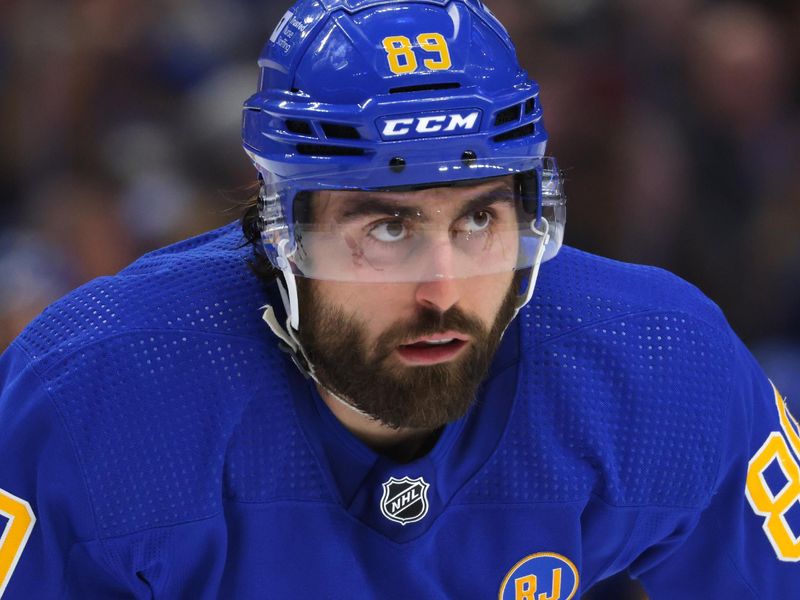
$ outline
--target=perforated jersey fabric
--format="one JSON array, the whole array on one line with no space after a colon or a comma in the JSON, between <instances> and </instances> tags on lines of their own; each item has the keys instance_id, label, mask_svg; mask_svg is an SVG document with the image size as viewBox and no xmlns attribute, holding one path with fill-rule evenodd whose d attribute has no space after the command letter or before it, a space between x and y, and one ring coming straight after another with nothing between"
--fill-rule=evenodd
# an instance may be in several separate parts
<instances>
[{"instance_id":1,"label":"perforated jersey fabric","mask_svg":"<svg viewBox=\"0 0 800 600\"><path fill-rule=\"evenodd\" d=\"M653 598L789 598L799 582L792 551L764 532L765 515L756 513L745 492L748 465L774 434L791 441L780 420L778 395L712 303L692 286L661 270L610 261L569 248L543 267L534 299L509 328L475 404L467 416L447 427L429 454L404 465L375 453L347 432L289 360L261 320L261 307L279 300L247 267L251 252L234 224L147 255L117 275L92 281L45 310L0 359L0 421L6 425L0 452L15 459L0 466L0 510L29 506L36 520L7 580L6 598L289 598L519 598L537 591L554 600L576 598L595 582L625 569L642 580ZM416 520L392 520L384 491L405 480L425 482L405 493ZM780 493L782 479L771 476L773 493Z\"/></svg>"},{"instance_id":2,"label":"perforated jersey fabric","mask_svg":"<svg viewBox=\"0 0 800 600\"><path fill-rule=\"evenodd\" d=\"M282 369L283 360L260 320L260 308L266 301L263 290L249 269L239 234L230 228L226 235L212 234L149 254L117 276L96 280L48 309L19 339L36 359L36 368L60 411L86 470L87 484L95 500L97 524L103 535L115 535L215 513L221 508L221 488L228 446L234 433L249 435L265 421L257 417L241 422L243 410L256 411L266 383L275 401L288 394L279 382L260 381L259 366ZM312 484L314 463L305 445L300 443L286 403L274 402L269 422L271 431L260 433L275 460L268 471L287 489L306 489L315 499L325 494ZM237 476L239 466L252 458L233 447L228 479ZM274 480L253 482L258 489L276 485Z\"/></svg>"},{"instance_id":3,"label":"perforated jersey fabric","mask_svg":"<svg viewBox=\"0 0 800 600\"><path fill-rule=\"evenodd\" d=\"M477 500L568 502L592 493L617 506L657 504L700 507L705 501L716 473L718 454L706 450L719 447L719 423L724 421L733 351L720 310L690 286L662 270L610 262L568 248L559 261L562 277L543 277L531 308L520 315L523 351L530 367L523 372L521 384L531 402L516 405L511 429L485 471L467 490L466 499ZM568 454L555 463L542 448L567 448ZM613 280L616 293L609 297L607 286Z\"/></svg>"}]
</instances>

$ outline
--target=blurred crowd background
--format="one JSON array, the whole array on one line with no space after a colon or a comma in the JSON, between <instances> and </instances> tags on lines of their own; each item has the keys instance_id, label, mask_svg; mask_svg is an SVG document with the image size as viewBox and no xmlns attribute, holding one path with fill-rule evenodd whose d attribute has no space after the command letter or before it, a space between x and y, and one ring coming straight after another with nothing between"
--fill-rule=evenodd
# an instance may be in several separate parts
<instances>
[{"instance_id":1,"label":"blurred crowd background","mask_svg":"<svg viewBox=\"0 0 800 600\"><path fill-rule=\"evenodd\" d=\"M727 1L692 0L486 0L516 42L523 66L541 83L545 118L551 137L550 151L566 171L570 203L566 243L617 259L664 266L699 286L720 306L790 401L800 397L800 24L800 4L793 0ZM0 351L30 319L54 299L94 277L115 272L146 251L238 218L236 202L255 175L239 145L240 107L257 83L256 60L262 45L291 2L251 0L1 0L0 17ZM634 588L615 582L586 596L596 600L640 597Z\"/></svg>"}]
</instances>

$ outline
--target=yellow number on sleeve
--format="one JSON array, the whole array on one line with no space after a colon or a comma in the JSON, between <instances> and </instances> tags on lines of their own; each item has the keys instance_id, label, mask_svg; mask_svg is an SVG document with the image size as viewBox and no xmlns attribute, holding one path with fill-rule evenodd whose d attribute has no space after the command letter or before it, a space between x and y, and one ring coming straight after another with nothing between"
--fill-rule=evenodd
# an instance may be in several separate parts
<instances>
[{"instance_id":1,"label":"yellow number on sleeve","mask_svg":"<svg viewBox=\"0 0 800 600\"><path fill-rule=\"evenodd\" d=\"M797 457L792 451L800 453L800 440L796 431L797 423L789 412L779 392L773 385L776 405L783 432L772 431L764 443L749 461L746 484L746 496L754 512L764 518L763 530L780 560L791 562L800 562L800 538L795 536L786 518L787 513L800 499L800 468ZM765 479L763 474L775 462L786 480L782 488L774 493Z\"/></svg>"},{"instance_id":2,"label":"yellow number on sleeve","mask_svg":"<svg viewBox=\"0 0 800 600\"><path fill-rule=\"evenodd\" d=\"M417 36L417 41L421 48L427 52L439 54L439 60L427 59L424 60L424 64L428 69L435 70L446 70L451 68L452 64L448 45L444 37L438 33L428 33Z\"/></svg>"},{"instance_id":3,"label":"yellow number on sleeve","mask_svg":"<svg viewBox=\"0 0 800 600\"><path fill-rule=\"evenodd\" d=\"M762 446L750 461L747 474L746 495L755 513L765 518L763 529L780 560L793 562L800 561L800 542L792 532L785 515L788 511L800 498L800 468L790 450L784 437L779 432L772 432ZM775 460L787 481L783 488L774 494L764 478L764 472Z\"/></svg>"},{"instance_id":4,"label":"yellow number on sleeve","mask_svg":"<svg viewBox=\"0 0 800 600\"><path fill-rule=\"evenodd\" d=\"M0 515L6 518L7 522L0 538L0 598L2 596L24 549L36 520L29 503L0 488Z\"/></svg>"},{"instance_id":5,"label":"yellow number on sleeve","mask_svg":"<svg viewBox=\"0 0 800 600\"><path fill-rule=\"evenodd\" d=\"M383 39L383 46L388 56L390 70L397 75L412 73L417 69L418 65L410 40L404 36L394 36Z\"/></svg>"}]
</instances>

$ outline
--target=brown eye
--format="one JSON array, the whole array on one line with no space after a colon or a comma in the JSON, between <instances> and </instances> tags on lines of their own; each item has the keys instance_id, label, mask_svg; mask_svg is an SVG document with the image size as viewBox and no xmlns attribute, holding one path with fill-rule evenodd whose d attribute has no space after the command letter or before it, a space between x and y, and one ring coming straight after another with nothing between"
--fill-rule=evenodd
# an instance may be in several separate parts
<instances>
[{"instance_id":1,"label":"brown eye","mask_svg":"<svg viewBox=\"0 0 800 600\"><path fill-rule=\"evenodd\" d=\"M370 230L369 235L379 241L388 243L400 241L407 237L406 225L401 221L389 221L378 224Z\"/></svg>"},{"instance_id":2,"label":"brown eye","mask_svg":"<svg viewBox=\"0 0 800 600\"><path fill-rule=\"evenodd\" d=\"M490 224L492 220L492 216L487 210L481 210L473 213L465 218L466 220L465 229L467 233L473 233L485 230Z\"/></svg>"},{"instance_id":3,"label":"brown eye","mask_svg":"<svg viewBox=\"0 0 800 600\"><path fill-rule=\"evenodd\" d=\"M392 222L387 224L386 228L386 232L390 237L395 238L401 237L404 231L404 227L402 223L398 222Z\"/></svg>"}]
</instances>

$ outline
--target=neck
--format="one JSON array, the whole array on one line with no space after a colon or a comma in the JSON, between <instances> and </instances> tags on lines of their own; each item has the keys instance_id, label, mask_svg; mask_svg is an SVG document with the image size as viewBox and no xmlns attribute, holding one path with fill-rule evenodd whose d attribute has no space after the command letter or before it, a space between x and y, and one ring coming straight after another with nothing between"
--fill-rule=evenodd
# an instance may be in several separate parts
<instances>
[{"instance_id":1,"label":"neck","mask_svg":"<svg viewBox=\"0 0 800 600\"><path fill-rule=\"evenodd\" d=\"M396 428L390 427L375 419L358 411L323 387L317 384L317 388L321 397L336 418L344 425L347 430L373 450L400 462L408 462L428 452L432 447L438 437L440 430L435 430L408 428Z\"/></svg>"}]
</instances>

